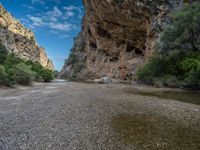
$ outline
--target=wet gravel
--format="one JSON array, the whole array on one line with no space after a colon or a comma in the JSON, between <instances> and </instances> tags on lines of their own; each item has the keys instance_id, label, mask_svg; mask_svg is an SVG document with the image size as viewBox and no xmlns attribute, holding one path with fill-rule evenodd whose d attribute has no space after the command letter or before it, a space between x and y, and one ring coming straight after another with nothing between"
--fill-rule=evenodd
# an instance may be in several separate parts
<instances>
[{"instance_id":1,"label":"wet gravel","mask_svg":"<svg viewBox=\"0 0 200 150\"><path fill-rule=\"evenodd\" d=\"M119 134L112 125L112 119L119 115L128 114L132 116L140 114L145 114L154 116L164 117L179 123L188 128L196 130L200 130L200 106L171 100L170 101L162 99L151 97L135 95L125 92L126 88L131 88L131 85L111 85L91 84L68 82L52 82L54 83L38 84L31 87L22 88L11 90L0 90L0 150L71 150L75 149L80 150L132 150L145 149L145 147L139 147L134 143L123 143L118 137ZM195 145L199 143L191 143ZM156 145L158 143L151 143Z\"/></svg>"}]
</instances>

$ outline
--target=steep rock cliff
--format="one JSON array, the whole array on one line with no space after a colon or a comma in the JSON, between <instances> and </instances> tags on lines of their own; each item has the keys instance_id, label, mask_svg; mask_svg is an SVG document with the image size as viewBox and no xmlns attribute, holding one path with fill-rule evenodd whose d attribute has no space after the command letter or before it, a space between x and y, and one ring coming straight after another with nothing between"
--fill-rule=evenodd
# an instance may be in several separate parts
<instances>
[{"instance_id":1,"label":"steep rock cliff","mask_svg":"<svg viewBox=\"0 0 200 150\"><path fill-rule=\"evenodd\" d=\"M61 76L64 77L76 79L91 79L100 78L104 76L108 76L114 78L124 80L132 79L135 73L137 66L142 64L147 60L154 50L155 43L159 38L159 34L162 30L164 25L168 22L168 15L171 10L181 7L182 0L173 1L175 0L129 0L84 0L83 2L85 7L86 13L83 19L82 31L77 37L73 48L72 49L71 54L67 60L61 72Z\"/></svg>"},{"instance_id":2,"label":"steep rock cliff","mask_svg":"<svg viewBox=\"0 0 200 150\"><path fill-rule=\"evenodd\" d=\"M34 33L30 30L26 28L17 20L9 13L5 10L1 4L0 5L0 41L11 53L11 51L21 58L28 59L26 60L31 60L35 62L39 62L43 67L53 70L54 69L52 61L49 59L48 58L46 53L44 49L38 46L38 45L35 39Z\"/></svg>"}]
</instances>

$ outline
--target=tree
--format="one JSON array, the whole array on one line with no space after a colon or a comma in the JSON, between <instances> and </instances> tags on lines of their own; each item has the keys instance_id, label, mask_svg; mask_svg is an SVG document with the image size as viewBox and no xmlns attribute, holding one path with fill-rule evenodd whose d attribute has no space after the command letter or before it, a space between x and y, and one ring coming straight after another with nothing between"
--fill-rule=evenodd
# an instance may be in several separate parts
<instances>
[{"instance_id":1,"label":"tree","mask_svg":"<svg viewBox=\"0 0 200 150\"><path fill-rule=\"evenodd\" d=\"M0 65L1 63L2 65L5 60L8 54L8 52L6 48L2 45L0 43Z\"/></svg>"},{"instance_id":2,"label":"tree","mask_svg":"<svg viewBox=\"0 0 200 150\"><path fill-rule=\"evenodd\" d=\"M147 64L138 69L137 74L137 80L147 83L162 85L174 87L180 87L200 89L200 3L195 2L197 3L185 4L184 8L180 10L177 10L170 15L171 21L164 30L161 34L160 41L158 44L158 50L157 54L152 57Z\"/></svg>"},{"instance_id":3,"label":"tree","mask_svg":"<svg viewBox=\"0 0 200 150\"><path fill-rule=\"evenodd\" d=\"M42 77L45 82L49 82L54 79L54 75L52 70L45 69L43 68L40 72L41 77Z\"/></svg>"},{"instance_id":4,"label":"tree","mask_svg":"<svg viewBox=\"0 0 200 150\"><path fill-rule=\"evenodd\" d=\"M179 50L181 54L182 53L191 52L200 50L200 3L198 2L194 3L190 5L187 4L182 10L178 11L176 11L170 15L171 19L171 23L165 28L163 34L162 32L160 40L159 49L163 52L167 52L175 50Z\"/></svg>"}]
</instances>

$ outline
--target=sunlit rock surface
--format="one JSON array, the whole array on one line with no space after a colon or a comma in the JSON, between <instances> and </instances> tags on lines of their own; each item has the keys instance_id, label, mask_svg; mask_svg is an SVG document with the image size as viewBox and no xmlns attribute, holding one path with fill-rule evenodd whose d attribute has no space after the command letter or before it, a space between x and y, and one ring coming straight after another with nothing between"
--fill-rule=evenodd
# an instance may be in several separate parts
<instances>
[{"instance_id":1,"label":"sunlit rock surface","mask_svg":"<svg viewBox=\"0 0 200 150\"><path fill-rule=\"evenodd\" d=\"M14 52L15 54L21 58L38 62L44 67L49 69L53 70L54 68L52 61L48 58L46 53L44 49L40 47L37 43L33 32L30 30L26 28L8 12L2 7L4 6L0 5L0 41L10 52Z\"/></svg>"}]
</instances>

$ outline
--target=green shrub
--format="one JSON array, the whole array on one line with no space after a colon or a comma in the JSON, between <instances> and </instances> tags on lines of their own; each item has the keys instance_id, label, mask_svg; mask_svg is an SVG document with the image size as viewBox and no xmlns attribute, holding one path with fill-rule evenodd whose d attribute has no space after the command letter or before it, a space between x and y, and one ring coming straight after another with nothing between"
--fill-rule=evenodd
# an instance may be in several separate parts
<instances>
[{"instance_id":1,"label":"green shrub","mask_svg":"<svg viewBox=\"0 0 200 150\"><path fill-rule=\"evenodd\" d=\"M7 78L7 74L5 70L4 66L0 65L0 85L8 85L9 83Z\"/></svg>"},{"instance_id":2,"label":"green shrub","mask_svg":"<svg viewBox=\"0 0 200 150\"><path fill-rule=\"evenodd\" d=\"M21 63L25 62L21 59L17 57L13 54L8 54L3 64L4 65L6 69L12 68L16 65L20 63Z\"/></svg>"},{"instance_id":3,"label":"green shrub","mask_svg":"<svg viewBox=\"0 0 200 150\"><path fill-rule=\"evenodd\" d=\"M161 75L165 72L165 66L164 68L165 64L165 63L160 56L156 55L152 57L147 64L141 67L137 70L137 79L144 82L149 83L153 83L153 79L160 76Z\"/></svg>"},{"instance_id":4,"label":"green shrub","mask_svg":"<svg viewBox=\"0 0 200 150\"><path fill-rule=\"evenodd\" d=\"M7 49L5 47L0 44L0 64L4 64L3 63L7 57L8 53Z\"/></svg>"},{"instance_id":5,"label":"green shrub","mask_svg":"<svg viewBox=\"0 0 200 150\"><path fill-rule=\"evenodd\" d=\"M43 78L42 77L39 73L35 72L33 73L35 73L34 76L34 81L39 82L43 82Z\"/></svg>"},{"instance_id":6,"label":"green shrub","mask_svg":"<svg viewBox=\"0 0 200 150\"><path fill-rule=\"evenodd\" d=\"M165 86L175 88L182 86L181 85L177 77L173 75L164 75L161 79L161 80L163 84L163 86Z\"/></svg>"},{"instance_id":7,"label":"green shrub","mask_svg":"<svg viewBox=\"0 0 200 150\"><path fill-rule=\"evenodd\" d=\"M183 10L176 11L171 14L171 21L169 25L165 28L161 35L160 43L158 43L157 48L157 55L152 57L147 64L139 68L137 72L137 79L146 83L154 84L158 86L179 87L185 87L200 88L200 38L199 34L200 28L200 3L193 3L192 5L188 5L183 8Z\"/></svg>"},{"instance_id":8,"label":"green shrub","mask_svg":"<svg viewBox=\"0 0 200 150\"><path fill-rule=\"evenodd\" d=\"M183 82L184 86L184 87L189 88L200 88L200 70L199 72L199 73L198 73L193 70L191 71L190 71L184 79L184 84Z\"/></svg>"},{"instance_id":9,"label":"green shrub","mask_svg":"<svg viewBox=\"0 0 200 150\"><path fill-rule=\"evenodd\" d=\"M192 53L194 54L190 55L181 61L180 64L181 69L186 73L188 72L188 73L192 70L196 71L200 69L200 53Z\"/></svg>"},{"instance_id":10,"label":"green shrub","mask_svg":"<svg viewBox=\"0 0 200 150\"><path fill-rule=\"evenodd\" d=\"M12 68L11 68L6 71L7 73L7 78L9 82L10 85L12 85L16 84L16 77L15 70Z\"/></svg>"},{"instance_id":11,"label":"green shrub","mask_svg":"<svg viewBox=\"0 0 200 150\"><path fill-rule=\"evenodd\" d=\"M30 85L31 83L34 79L34 75L33 71L31 71L29 67L22 63L21 63L17 65L16 65L14 69L15 69L15 78L17 83L19 84L26 85Z\"/></svg>"},{"instance_id":12,"label":"green shrub","mask_svg":"<svg viewBox=\"0 0 200 150\"><path fill-rule=\"evenodd\" d=\"M46 69L42 69L40 72L40 74L42 78L45 82L49 82L54 79L54 76L53 71Z\"/></svg>"},{"instance_id":13,"label":"green shrub","mask_svg":"<svg viewBox=\"0 0 200 150\"><path fill-rule=\"evenodd\" d=\"M40 64L37 62L33 62L29 60L28 61L18 58L13 52L9 54L5 47L0 44L0 85L4 85L9 86L16 84L16 83L24 85L28 85L32 83L31 82L35 80L35 81L39 82L43 81L48 82L54 78L53 73L53 71L46 69Z\"/></svg>"},{"instance_id":14,"label":"green shrub","mask_svg":"<svg viewBox=\"0 0 200 150\"><path fill-rule=\"evenodd\" d=\"M31 70L35 72L35 81L41 82L42 81L49 82L54 79L54 72L52 70L46 69L40 64L38 62L26 61L26 65L30 66Z\"/></svg>"}]
</instances>

